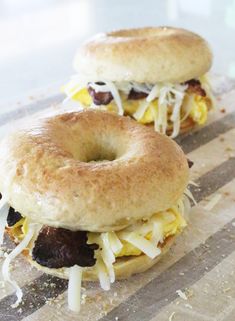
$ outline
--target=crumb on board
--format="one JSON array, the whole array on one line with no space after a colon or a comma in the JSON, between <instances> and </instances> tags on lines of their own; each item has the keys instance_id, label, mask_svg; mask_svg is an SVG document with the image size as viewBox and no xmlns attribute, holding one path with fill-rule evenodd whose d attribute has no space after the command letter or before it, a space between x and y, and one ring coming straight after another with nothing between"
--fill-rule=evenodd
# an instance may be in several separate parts
<instances>
[{"instance_id":1,"label":"crumb on board","mask_svg":"<svg viewBox=\"0 0 235 321\"><path fill-rule=\"evenodd\" d=\"M22 310L23 312L22 308L20 308L16 311L20 314L22 314Z\"/></svg>"},{"instance_id":2,"label":"crumb on board","mask_svg":"<svg viewBox=\"0 0 235 321\"><path fill-rule=\"evenodd\" d=\"M193 297L194 293L193 289L189 288L186 289L186 294L188 299L192 297Z\"/></svg>"},{"instance_id":3,"label":"crumb on board","mask_svg":"<svg viewBox=\"0 0 235 321\"><path fill-rule=\"evenodd\" d=\"M230 152L230 151L234 151L234 148L230 147L232 146L227 146L229 147L226 147L225 151Z\"/></svg>"},{"instance_id":4,"label":"crumb on board","mask_svg":"<svg viewBox=\"0 0 235 321\"><path fill-rule=\"evenodd\" d=\"M176 290L176 292L180 298L184 299L182 300L187 300L188 299L186 295L183 291L179 289L180 290Z\"/></svg>"},{"instance_id":5,"label":"crumb on board","mask_svg":"<svg viewBox=\"0 0 235 321\"><path fill-rule=\"evenodd\" d=\"M87 295L83 293L81 297L81 304L85 304L86 302Z\"/></svg>"},{"instance_id":6,"label":"crumb on board","mask_svg":"<svg viewBox=\"0 0 235 321\"><path fill-rule=\"evenodd\" d=\"M187 303L185 305L186 308L193 309L192 305Z\"/></svg>"},{"instance_id":7,"label":"crumb on board","mask_svg":"<svg viewBox=\"0 0 235 321\"><path fill-rule=\"evenodd\" d=\"M56 297L49 298L46 300L46 304L50 306L56 306L57 308L61 308L63 301L62 302L63 296L63 294L61 294Z\"/></svg>"},{"instance_id":8,"label":"crumb on board","mask_svg":"<svg viewBox=\"0 0 235 321\"><path fill-rule=\"evenodd\" d=\"M169 317L168 321L173 321L174 315L175 317L175 312L172 312L170 316Z\"/></svg>"},{"instance_id":9,"label":"crumb on board","mask_svg":"<svg viewBox=\"0 0 235 321\"><path fill-rule=\"evenodd\" d=\"M225 108L221 108L220 111L222 113L226 113L226 109Z\"/></svg>"}]
</instances>

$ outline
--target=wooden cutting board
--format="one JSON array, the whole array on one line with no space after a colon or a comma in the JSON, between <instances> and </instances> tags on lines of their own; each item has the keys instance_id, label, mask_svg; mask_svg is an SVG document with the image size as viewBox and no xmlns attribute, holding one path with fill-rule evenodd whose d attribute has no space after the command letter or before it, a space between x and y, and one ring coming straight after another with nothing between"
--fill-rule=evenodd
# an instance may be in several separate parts
<instances>
[{"instance_id":1,"label":"wooden cutting board","mask_svg":"<svg viewBox=\"0 0 235 321\"><path fill-rule=\"evenodd\" d=\"M217 77L214 85L219 101L219 109L210 118L206 127L196 129L193 133L181 136L177 140L194 164L191 171L193 180L198 183L199 187L192 186L192 191L199 204L192 209L189 225L168 254L154 267L145 273L132 277L128 280L115 282L108 293L104 291L95 283L83 283L81 312L79 316L67 310L67 281L43 274L30 267L21 256L13 262L12 275L22 288L24 293L23 303L16 309L11 308L11 304L16 300L12 288L0 281L0 321L24 320L31 321L45 320L50 321L66 321L70 320L89 321L101 320L106 321L151 321L199 321L235 321L235 315L235 90L232 89L233 85L229 80ZM4 135L24 122L36 117L62 112L65 108L58 104L62 99L61 95L52 93L48 96L37 99L29 104L11 106L10 111L0 111L0 135ZM5 249L12 246L6 236Z\"/></svg>"}]
</instances>

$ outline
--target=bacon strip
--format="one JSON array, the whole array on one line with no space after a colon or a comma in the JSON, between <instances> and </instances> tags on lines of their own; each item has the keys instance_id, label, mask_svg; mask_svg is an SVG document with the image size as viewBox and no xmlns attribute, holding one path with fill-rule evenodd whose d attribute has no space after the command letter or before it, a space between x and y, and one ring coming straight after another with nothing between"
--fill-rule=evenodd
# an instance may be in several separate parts
<instances>
[{"instance_id":1,"label":"bacon strip","mask_svg":"<svg viewBox=\"0 0 235 321\"><path fill-rule=\"evenodd\" d=\"M55 268L70 267L74 265L78 265L82 267L89 267L95 265L96 260L94 257L94 251L98 249L98 244L87 244L87 232L83 231L71 231L66 229L44 226L40 231L38 236L35 242L34 247L32 253L32 258L39 264L46 267L51 268Z\"/></svg>"},{"instance_id":2,"label":"bacon strip","mask_svg":"<svg viewBox=\"0 0 235 321\"><path fill-rule=\"evenodd\" d=\"M21 219L22 219L22 217L20 213L14 210L14 208L10 207L9 212L7 217L7 221L8 227L12 227L13 226Z\"/></svg>"},{"instance_id":3,"label":"bacon strip","mask_svg":"<svg viewBox=\"0 0 235 321\"><path fill-rule=\"evenodd\" d=\"M130 93L129 91L128 99L132 100L136 100L145 98L149 95L147 93L143 92L138 92L133 89L131 89Z\"/></svg>"},{"instance_id":4,"label":"bacon strip","mask_svg":"<svg viewBox=\"0 0 235 321\"><path fill-rule=\"evenodd\" d=\"M106 105L110 103L113 99L111 92L96 92L88 83L88 91L95 105ZM104 83L102 82L97 82L96 84L100 85L104 85Z\"/></svg>"},{"instance_id":5,"label":"bacon strip","mask_svg":"<svg viewBox=\"0 0 235 321\"><path fill-rule=\"evenodd\" d=\"M202 88L201 83L200 81L195 79L191 79L191 80L185 82L186 85L188 85L188 87L186 91L186 92L196 94L200 96L205 97L206 95L206 91Z\"/></svg>"}]
</instances>

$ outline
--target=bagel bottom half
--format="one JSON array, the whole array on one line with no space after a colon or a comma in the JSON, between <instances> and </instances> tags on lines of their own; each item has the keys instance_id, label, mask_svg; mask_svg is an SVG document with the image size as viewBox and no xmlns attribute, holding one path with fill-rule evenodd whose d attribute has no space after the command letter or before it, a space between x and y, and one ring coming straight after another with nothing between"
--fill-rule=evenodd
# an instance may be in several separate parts
<instances>
[{"instance_id":1,"label":"bagel bottom half","mask_svg":"<svg viewBox=\"0 0 235 321\"><path fill-rule=\"evenodd\" d=\"M115 277L117 279L126 279L135 274L144 272L149 269L159 261L163 256L168 251L175 241L177 235L167 237L161 247L161 254L154 259L150 258L144 254L137 256L128 256L122 257L117 259L114 265ZM57 269L49 268L39 265L36 261L33 260L30 254L30 251L25 250L23 253L31 265L43 272L51 275L65 279L69 279L69 268L61 268ZM83 268L83 275L82 277L83 281L98 281L98 276L95 268L94 267L90 268Z\"/></svg>"}]
</instances>

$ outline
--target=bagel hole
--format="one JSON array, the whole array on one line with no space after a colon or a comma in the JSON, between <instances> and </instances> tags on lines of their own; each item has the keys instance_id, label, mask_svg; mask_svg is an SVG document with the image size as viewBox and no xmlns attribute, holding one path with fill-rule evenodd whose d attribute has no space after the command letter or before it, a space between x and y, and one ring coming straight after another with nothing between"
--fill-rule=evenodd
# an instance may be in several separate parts
<instances>
[{"instance_id":1,"label":"bagel hole","mask_svg":"<svg viewBox=\"0 0 235 321\"><path fill-rule=\"evenodd\" d=\"M112 150L110 150L106 148L100 146L95 150L91 151L91 153L88 153L86 157L86 162L101 162L110 161L114 161L117 157L116 153Z\"/></svg>"}]
</instances>

